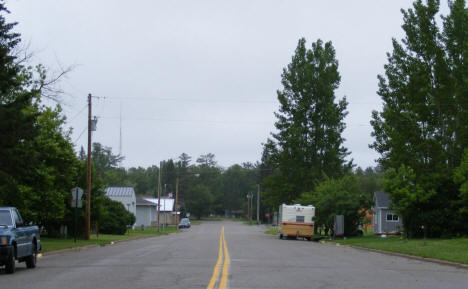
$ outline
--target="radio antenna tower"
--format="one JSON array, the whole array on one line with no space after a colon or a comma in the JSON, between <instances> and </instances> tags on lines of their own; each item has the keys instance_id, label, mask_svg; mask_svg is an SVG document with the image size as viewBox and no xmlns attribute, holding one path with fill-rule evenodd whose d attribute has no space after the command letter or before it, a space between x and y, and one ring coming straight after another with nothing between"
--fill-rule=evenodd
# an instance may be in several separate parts
<instances>
[{"instance_id":1,"label":"radio antenna tower","mask_svg":"<svg viewBox=\"0 0 468 289\"><path fill-rule=\"evenodd\" d=\"M122 156L122 102L120 102L120 127L119 144L119 156Z\"/></svg>"}]
</instances>

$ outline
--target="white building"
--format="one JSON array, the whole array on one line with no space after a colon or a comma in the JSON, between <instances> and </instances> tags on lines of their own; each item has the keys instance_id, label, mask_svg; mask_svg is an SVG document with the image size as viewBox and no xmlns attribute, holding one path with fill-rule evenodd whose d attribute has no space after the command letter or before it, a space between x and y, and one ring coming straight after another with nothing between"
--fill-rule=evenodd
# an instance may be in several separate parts
<instances>
[{"instance_id":1,"label":"white building","mask_svg":"<svg viewBox=\"0 0 468 289\"><path fill-rule=\"evenodd\" d=\"M153 198L144 197L142 198L138 198L136 202L136 226L156 226L158 218L158 198ZM175 200L172 198L165 198L161 198L160 215L160 224L171 225L175 223L175 216L174 208Z\"/></svg>"},{"instance_id":2,"label":"white building","mask_svg":"<svg viewBox=\"0 0 468 289\"><path fill-rule=\"evenodd\" d=\"M107 187L105 190L105 195L109 198L115 201L122 203L127 210L136 216L137 215L136 208L136 199L135 192L133 188L134 187Z\"/></svg>"},{"instance_id":3,"label":"white building","mask_svg":"<svg viewBox=\"0 0 468 289\"><path fill-rule=\"evenodd\" d=\"M136 201L136 221L135 225L138 226L144 225L145 227L152 226L157 223L157 203L150 202L143 198L137 198Z\"/></svg>"}]
</instances>

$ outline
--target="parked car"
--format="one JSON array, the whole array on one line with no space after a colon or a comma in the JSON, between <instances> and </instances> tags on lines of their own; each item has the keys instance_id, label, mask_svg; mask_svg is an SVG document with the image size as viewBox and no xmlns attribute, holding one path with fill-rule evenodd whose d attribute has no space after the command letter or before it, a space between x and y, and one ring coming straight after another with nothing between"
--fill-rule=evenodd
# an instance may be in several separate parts
<instances>
[{"instance_id":1,"label":"parked car","mask_svg":"<svg viewBox=\"0 0 468 289\"><path fill-rule=\"evenodd\" d=\"M25 262L27 268L36 268L37 254L41 249L39 229L37 226L25 226L21 217L17 209L13 207L0 207L0 266L5 266L5 272L10 274L15 272L15 259L19 262Z\"/></svg>"},{"instance_id":2,"label":"parked car","mask_svg":"<svg viewBox=\"0 0 468 289\"><path fill-rule=\"evenodd\" d=\"M178 226L179 230L181 228L190 228L190 220L187 218L182 218L179 223Z\"/></svg>"}]
</instances>

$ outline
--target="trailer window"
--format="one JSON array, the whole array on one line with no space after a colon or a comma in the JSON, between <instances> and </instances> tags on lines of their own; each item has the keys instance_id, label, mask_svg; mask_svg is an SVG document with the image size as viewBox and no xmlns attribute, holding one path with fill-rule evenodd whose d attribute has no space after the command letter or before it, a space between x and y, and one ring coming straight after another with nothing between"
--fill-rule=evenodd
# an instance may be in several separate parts
<instances>
[{"instance_id":1,"label":"trailer window","mask_svg":"<svg viewBox=\"0 0 468 289\"><path fill-rule=\"evenodd\" d=\"M296 216L296 222L304 223L304 216Z\"/></svg>"}]
</instances>

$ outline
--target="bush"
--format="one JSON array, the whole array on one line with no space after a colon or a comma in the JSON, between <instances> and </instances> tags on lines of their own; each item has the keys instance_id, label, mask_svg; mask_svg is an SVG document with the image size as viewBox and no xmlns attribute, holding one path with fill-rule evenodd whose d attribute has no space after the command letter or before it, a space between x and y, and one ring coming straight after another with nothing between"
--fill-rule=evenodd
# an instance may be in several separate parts
<instances>
[{"instance_id":1,"label":"bush","mask_svg":"<svg viewBox=\"0 0 468 289\"><path fill-rule=\"evenodd\" d=\"M104 198L101 219L100 217L99 229L101 233L114 234L118 234L122 235L126 233L127 225L133 225L136 219L134 215L126 210L123 204L119 202L112 200L108 198Z\"/></svg>"},{"instance_id":2,"label":"bush","mask_svg":"<svg viewBox=\"0 0 468 289\"><path fill-rule=\"evenodd\" d=\"M361 209L366 207L367 200L365 195L360 192L357 180L354 175L347 175L339 179L331 179L327 177L317 185L315 192L306 193L302 194L300 199L297 200L298 203L307 204L313 204L316 208L316 215L314 219L317 227L323 226L326 232L333 230L334 220L334 216L339 215L344 215L344 234L347 236L358 233L357 230L358 226L364 217L364 211Z\"/></svg>"}]
</instances>

